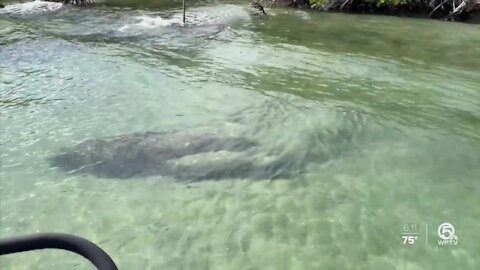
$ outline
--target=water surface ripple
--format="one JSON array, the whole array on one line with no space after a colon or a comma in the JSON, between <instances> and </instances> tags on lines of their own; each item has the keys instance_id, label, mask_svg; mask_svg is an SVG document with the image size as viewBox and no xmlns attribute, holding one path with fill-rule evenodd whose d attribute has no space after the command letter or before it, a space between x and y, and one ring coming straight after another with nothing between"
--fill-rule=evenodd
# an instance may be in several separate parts
<instances>
[{"instance_id":1,"label":"water surface ripple","mask_svg":"<svg viewBox=\"0 0 480 270\"><path fill-rule=\"evenodd\" d=\"M479 217L480 189L480 26L402 18L314 13L286 10L269 10L269 17L253 15L245 4L196 5L188 9L186 26L181 21L181 10L172 1L159 8L105 7L79 8L53 3L34 2L8 5L0 14L0 237L35 232L68 232L80 235L98 243L110 253L121 269L477 269L480 265ZM264 153L288 153L292 163L305 165L304 172L291 178L272 181L243 178L189 183L162 176L124 180L98 178L93 176L68 174L49 166L47 159L61 150L86 139L140 132L165 130L199 130L223 134L244 136L258 141ZM60 252L43 251L1 258L2 269L42 269L63 268L92 269L82 258ZM438 247L436 229L443 222L454 223L460 242L458 246ZM406 247L401 238L403 224L418 223L420 238L414 246Z\"/></svg>"}]
</instances>

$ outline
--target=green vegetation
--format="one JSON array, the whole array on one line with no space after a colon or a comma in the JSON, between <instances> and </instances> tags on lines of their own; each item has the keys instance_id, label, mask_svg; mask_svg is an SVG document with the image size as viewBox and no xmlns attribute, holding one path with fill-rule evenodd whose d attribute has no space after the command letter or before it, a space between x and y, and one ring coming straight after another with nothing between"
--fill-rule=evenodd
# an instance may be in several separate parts
<instances>
[{"instance_id":1,"label":"green vegetation","mask_svg":"<svg viewBox=\"0 0 480 270\"><path fill-rule=\"evenodd\" d=\"M293 0L293 6L304 6L323 11L333 11L359 13L394 15L427 17L444 20L453 21L471 21L475 14L480 14L480 0L305 0Z\"/></svg>"}]
</instances>

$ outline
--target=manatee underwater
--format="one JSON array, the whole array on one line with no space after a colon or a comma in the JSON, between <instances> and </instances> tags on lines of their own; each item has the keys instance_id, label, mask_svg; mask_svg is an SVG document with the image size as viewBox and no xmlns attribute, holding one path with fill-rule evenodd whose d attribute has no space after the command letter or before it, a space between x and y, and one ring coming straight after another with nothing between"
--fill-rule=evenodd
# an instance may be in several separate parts
<instances>
[{"instance_id":1,"label":"manatee underwater","mask_svg":"<svg viewBox=\"0 0 480 270\"><path fill-rule=\"evenodd\" d=\"M315 146L320 144L314 141L310 143L304 142L305 147L308 151L298 151L286 150L281 147L275 152L267 150L257 141L246 136L234 136L211 132L189 130L187 131L176 131L133 133L95 139L88 139L70 148L63 148L55 155L47 159L51 167L55 167L69 174L89 174L102 178L113 178L120 179L137 178L153 176L170 176L178 180L191 181L197 181L209 179L214 180L237 178L263 179L289 178L301 173L310 162L322 163L332 158L332 152L328 153L324 145L342 144L345 136L340 132L330 135L320 148Z\"/></svg>"},{"instance_id":2,"label":"manatee underwater","mask_svg":"<svg viewBox=\"0 0 480 270\"><path fill-rule=\"evenodd\" d=\"M90 174L103 178L114 178L123 179L159 175L172 176L177 179L195 181L206 179L217 179L243 177L269 179L288 175L294 165L293 159L287 155L271 156L265 153L260 152L258 143L253 140L241 137L223 136L212 133L185 131L171 131L167 132L157 132L135 133L103 138L85 140L72 148L64 149L59 153L49 159L50 165L58 168L69 173L83 173Z\"/></svg>"}]
</instances>

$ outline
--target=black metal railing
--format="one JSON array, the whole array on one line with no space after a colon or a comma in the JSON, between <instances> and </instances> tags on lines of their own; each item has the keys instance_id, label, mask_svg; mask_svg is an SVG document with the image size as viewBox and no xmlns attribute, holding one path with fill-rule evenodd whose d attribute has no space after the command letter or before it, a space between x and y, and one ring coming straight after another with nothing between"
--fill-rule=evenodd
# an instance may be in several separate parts
<instances>
[{"instance_id":1,"label":"black metal railing","mask_svg":"<svg viewBox=\"0 0 480 270\"><path fill-rule=\"evenodd\" d=\"M35 234L8 238L0 239L0 256L3 255L42 249L58 249L65 250L79 254L87 259L100 270L118 270L114 262L108 254L97 245L83 238L74 235L59 233L41 233L39 234Z\"/></svg>"}]
</instances>

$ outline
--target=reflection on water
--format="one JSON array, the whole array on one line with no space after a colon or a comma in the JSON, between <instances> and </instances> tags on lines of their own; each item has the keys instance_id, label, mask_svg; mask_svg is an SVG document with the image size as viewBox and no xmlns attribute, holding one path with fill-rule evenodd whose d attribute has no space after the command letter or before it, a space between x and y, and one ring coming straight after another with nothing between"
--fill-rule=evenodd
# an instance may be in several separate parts
<instances>
[{"instance_id":1,"label":"reflection on water","mask_svg":"<svg viewBox=\"0 0 480 270\"><path fill-rule=\"evenodd\" d=\"M122 269L477 269L480 263L476 255L480 249L477 223L480 182L480 82L477 74L480 69L480 30L479 26L387 17L308 13L303 11L271 10L269 18L252 15L241 5L220 5L189 8L186 26L180 23L180 9L144 9L99 7L84 9L63 6L52 11L54 3L28 3L9 7L0 14L0 109L1 146L0 159L0 236L7 236L38 231L73 232L98 243L107 250ZM182 182L171 176L135 177L127 180L109 179L84 174L69 174L49 165L48 158L84 140L139 132L172 130L205 132L254 139L262 148L261 152L279 156L288 152L288 164L299 164L308 158L309 162L297 176L273 180L253 180L241 174L225 181ZM43 251L2 258L2 269L90 268L82 259L59 252ZM437 247L435 227L444 222L454 223L461 245L454 247ZM428 225L429 244L423 238L412 247L403 247L400 234L403 224L412 222L422 225L421 237L425 237L424 225ZM208 162L222 157L207 155L198 160L206 165L189 167L191 171L209 168ZM230 154L223 162L235 162L237 157ZM241 159L257 160L248 154Z\"/></svg>"}]
</instances>

